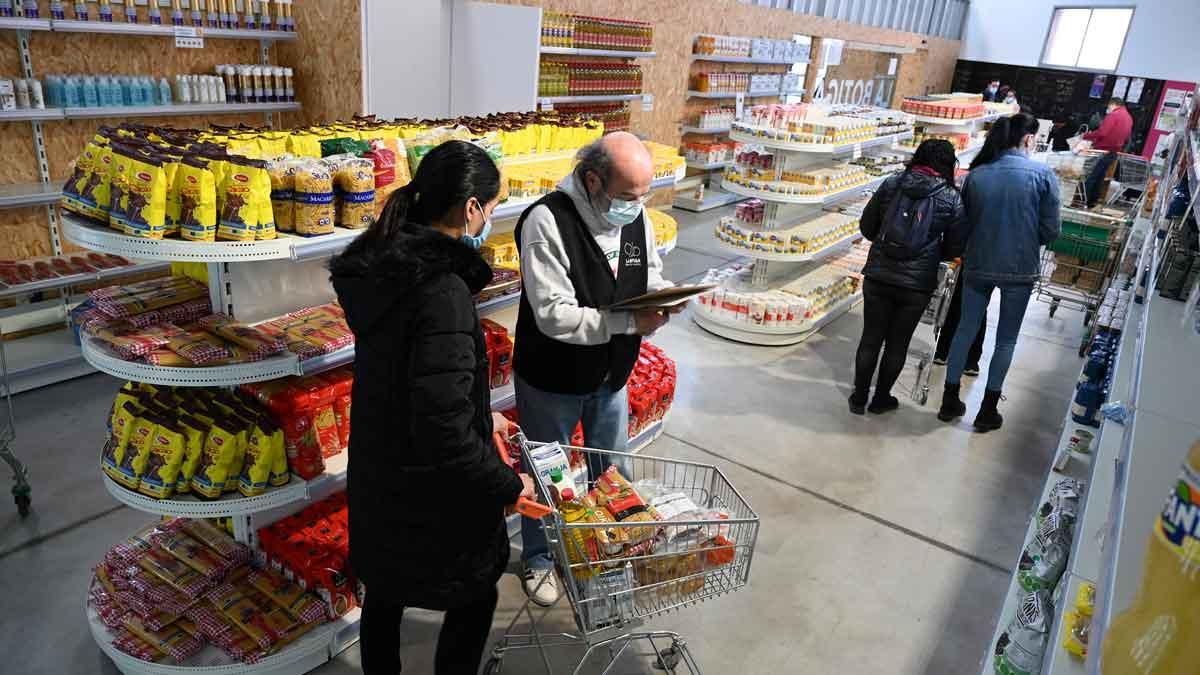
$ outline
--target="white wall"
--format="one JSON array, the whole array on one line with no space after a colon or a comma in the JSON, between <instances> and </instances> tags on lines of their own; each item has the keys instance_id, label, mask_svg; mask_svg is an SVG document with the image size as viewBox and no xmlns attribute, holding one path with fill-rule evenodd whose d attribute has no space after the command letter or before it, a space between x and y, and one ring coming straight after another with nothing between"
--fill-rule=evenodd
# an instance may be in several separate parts
<instances>
[{"instance_id":1,"label":"white wall","mask_svg":"<svg viewBox=\"0 0 1200 675\"><path fill-rule=\"evenodd\" d=\"M1073 6L1136 6L1117 71L1122 75L1200 82L1200 0L970 0L960 55L961 59L1025 66L1038 66L1054 7Z\"/></svg>"},{"instance_id":2,"label":"white wall","mask_svg":"<svg viewBox=\"0 0 1200 675\"><path fill-rule=\"evenodd\" d=\"M450 113L450 85L451 35L453 0L362 0L363 28L364 110L386 117L447 117Z\"/></svg>"}]
</instances>

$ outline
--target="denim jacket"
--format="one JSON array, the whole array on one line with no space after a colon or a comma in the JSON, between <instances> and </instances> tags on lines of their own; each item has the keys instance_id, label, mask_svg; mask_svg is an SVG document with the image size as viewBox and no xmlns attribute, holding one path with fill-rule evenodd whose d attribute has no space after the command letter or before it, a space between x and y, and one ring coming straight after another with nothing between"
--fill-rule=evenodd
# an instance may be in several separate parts
<instances>
[{"instance_id":1,"label":"denim jacket","mask_svg":"<svg viewBox=\"0 0 1200 675\"><path fill-rule=\"evenodd\" d=\"M1057 177L1047 165L1030 160L1017 150L1007 150L992 162L972 170L967 176L962 192L966 215L967 246L964 256L965 277L971 280L1000 284L1009 283L1032 283L1039 278L1039 248L1055 240L1060 234L1060 201Z\"/></svg>"}]
</instances>

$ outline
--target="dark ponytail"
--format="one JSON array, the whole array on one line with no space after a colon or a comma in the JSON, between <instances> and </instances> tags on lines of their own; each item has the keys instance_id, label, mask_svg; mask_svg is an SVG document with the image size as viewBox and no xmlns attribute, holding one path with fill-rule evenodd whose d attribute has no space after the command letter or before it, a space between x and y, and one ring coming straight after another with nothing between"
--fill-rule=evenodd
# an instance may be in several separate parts
<instances>
[{"instance_id":1,"label":"dark ponytail","mask_svg":"<svg viewBox=\"0 0 1200 675\"><path fill-rule=\"evenodd\" d=\"M1037 119L1028 113L1018 113L1008 117L1002 117L996 120L989 131L983 146L972 162L969 168L974 169L992 162L999 158L1003 152L1018 147L1026 135L1037 133L1039 127Z\"/></svg>"},{"instance_id":2,"label":"dark ponytail","mask_svg":"<svg viewBox=\"0 0 1200 675\"><path fill-rule=\"evenodd\" d=\"M498 197L500 186L500 173L494 162L484 150L469 142L453 140L437 145L422 159L412 181L392 194L377 221L362 235L355 240L352 246L386 250L407 223L427 228L433 222L444 218L451 210L464 204L473 196L483 206Z\"/></svg>"}]
</instances>

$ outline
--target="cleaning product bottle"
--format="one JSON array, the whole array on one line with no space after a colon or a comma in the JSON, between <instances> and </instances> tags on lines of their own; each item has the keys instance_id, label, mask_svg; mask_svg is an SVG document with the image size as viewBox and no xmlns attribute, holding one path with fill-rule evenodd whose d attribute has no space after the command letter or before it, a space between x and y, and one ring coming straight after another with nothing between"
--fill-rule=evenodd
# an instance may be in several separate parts
<instances>
[{"instance_id":1,"label":"cleaning product bottle","mask_svg":"<svg viewBox=\"0 0 1200 675\"><path fill-rule=\"evenodd\" d=\"M170 85L166 78L161 78L158 85L158 105L172 105L172 94Z\"/></svg>"},{"instance_id":2,"label":"cleaning product bottle","mask_svg":"<svg viewBox=\"0 0 1200 675\"><path fill-rule=\"evenodd\" d=\"M42 84L37 78L29 78L28 81L30 93L31 108L40 110L45 108L45 103Z\"/></svg>"},{"instance_id":3,"label":"cleaning product bottle","mask_svg":"<svg viewBox=\"0 0 1200 675\"><path fill-rule=\"evenodd\" d=\"M75 20L82 21L88 21L89 17L88 6L87 2L77 0L74 4L74 8Z\"/></svg>"},{"instance_id":4,"label":"cleaning product bottle","mask_svg":"<svg viewBox=\"0 0 1200 675\"><path fill-rule=\"evenodd\" d=\"M85 107L99 107L99 102L98 93L96 83L96 78L89 75L82 79L82 105Z\"/></svg>"},{"instance_id":5,"label":"cleaning product bottle","mask_svg":"<svg viewBox=\"0 0 1200 675\"><path fill-rule=\"evenodd\" d=\"M150 0L148 4L148 12L149 20L152 25L162 25L162 14L159 6L157 0Z\"/></svg>"},{"instance_id":6,"label":"cleaning product bottle","mask_svg":"<svg viewBox=\"0 0 1200 675\"><path fill-rule=\"evenodd\" d=\"M55 20L64 20L66 19L64 3L62 0L52 0L50 3L50 11L51 17Z\"/></svg>"},{"instance_id":7,"label":"cleaning product bottle","mask_svg":"<svg viewBox=\"0 0 1200 675\"><path fill-rule=\"evenodd\" d=\"M1147 548L1141 585L1131 606L1113 620L1105 635L1101 663L1102 672L1136 675L1171 675L1196 671L1197 660L1195 639L1200 629L1200 515L1200 440L1191 446L1180 472L1154 525Z\"/></svg>"},{"instance_id":8,"label":"cleaning product bottle","mask_svg":"<svg viewBox=\"0 0 1200 675\"><path fill-rule=\"evenodd\" d=\"M98 11L100 22L113 23L113 14L110 0L99 0L99 9Z\"/></svg>"}]
</instances>

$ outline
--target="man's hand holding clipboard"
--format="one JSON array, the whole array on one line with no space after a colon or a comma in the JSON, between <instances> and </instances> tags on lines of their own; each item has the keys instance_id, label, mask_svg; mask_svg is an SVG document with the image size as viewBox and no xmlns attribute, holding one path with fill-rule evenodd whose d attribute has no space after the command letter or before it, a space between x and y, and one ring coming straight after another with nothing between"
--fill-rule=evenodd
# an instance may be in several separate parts
<instances>
[{"instance_id":1,"label":"man's hand holding clipboard","mask_svg":"<svg viewBox=\"0 0 1200 675\"><path fill-rule=\"evenodd\" d=\"M716 287L712 284L701 284L703 285L676 286L645 294L619 302L605 308L610 311L633 311L637 334L648 337L668 322L670 315L682 312L689 300Z\"/></svg>"}]
</instances>

